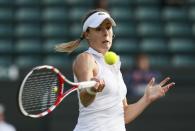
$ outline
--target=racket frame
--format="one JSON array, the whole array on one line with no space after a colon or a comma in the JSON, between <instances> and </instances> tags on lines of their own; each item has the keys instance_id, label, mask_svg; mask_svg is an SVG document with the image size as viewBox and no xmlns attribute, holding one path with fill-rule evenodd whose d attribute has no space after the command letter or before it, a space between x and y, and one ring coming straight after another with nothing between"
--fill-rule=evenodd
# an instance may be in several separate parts
<instances>
[{"instance_id":1,"label":"racket frame","mask_svg":"<svg viewBox=\"0 0 195 131\"><path fill-rule=\"evenodd\" d=\"M78 82L76 83L72 82L65 77L58 69L52 66L48 65L41 65L43 66L38 66L34 68L27 74L22 82L21 86L19 90L19 94L18 99L19 107L23 115L28 116L33 118L37 118L42 117L50 113L60 104L63 99L71 93L77 90L85 88L89 88L95 86L96 82L97 81L90 81ZM27 113L23 107L22 100L22 96L23 90L25 83L31 74L36 70L40 70L41 69L48 69L52 71L57 74L58 78L59 82L60 80L58 96L56 102L50 107L45 111L41 113L35 114L31 114ZM64 93L64 83L66 82L73 87L71 88Z\"/></svg>"}]
</instances>

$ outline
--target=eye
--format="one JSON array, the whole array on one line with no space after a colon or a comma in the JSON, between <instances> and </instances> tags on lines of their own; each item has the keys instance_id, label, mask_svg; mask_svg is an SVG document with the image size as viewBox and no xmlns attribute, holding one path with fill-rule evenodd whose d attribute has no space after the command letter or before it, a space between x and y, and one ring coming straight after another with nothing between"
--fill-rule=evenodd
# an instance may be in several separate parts
<instances>
[{"instance_id":1,"label":"eye","mask_svg":"<svg viewBox=\"0 0 195 131\"><path fill-rule=\"evenodd\" d=\"M109 30L111 29L111 26L107 26L106 29Z\"/></svg>"},{"instance_id":2,"label":"eye","mask_svg":"<svg viewBox=\"0 0 195 131\"><path fill-rule=\"evenodd\" d=\"M98 27L97 26L96 31L101 31L101 29L102 28Z\"/></svg>"}]
</instances>

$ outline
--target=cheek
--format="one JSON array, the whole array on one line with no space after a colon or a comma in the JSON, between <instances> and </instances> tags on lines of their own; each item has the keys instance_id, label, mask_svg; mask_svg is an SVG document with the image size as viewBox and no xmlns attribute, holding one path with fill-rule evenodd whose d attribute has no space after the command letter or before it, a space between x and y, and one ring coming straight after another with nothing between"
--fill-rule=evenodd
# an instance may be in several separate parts
<instances>
[{"instance_id":1,"label":"cheek","mask_svg":"<svg viewBox=\"0 0 195 131\"><path fill-rule=\"evenodd\" d=\"M93 35L95 36L91 37L92 38L90 42L92 42L90 43L95 45L93 46L99 46L101 41L100 42L101 38L99 35Z\"/></svg>"},{"instance_id":2,"label":"cheek","mask_svg":"<svg viewBox=\"0 0 195 131\"><path fill-rule=\"evenodd\" d=\"M97 36L93 36L95 37L93 38L95 43L96 43L100 42L101 36L99 35L95 35Z\"/></svg>"},{"instance_id":3,"label":"cheek","mask_svg":"<svg viewBox=\"0 0 195 131\"><path fill-rule=\"evenodd\" d=\"M98 41L98 36L94 34L95 35L90 35L90 42L94 43L94 42Z\"/></svg>"},{"instance_id":4,"label":"cheek","mask_svg":"<svg viewBox=\"0 0 195 131\"><path fill-rule=\"evenodd\" d=\"M112 38L113 38L113 31L110 31L109 33L109 37Z\"/></svg>"}]
</instances>

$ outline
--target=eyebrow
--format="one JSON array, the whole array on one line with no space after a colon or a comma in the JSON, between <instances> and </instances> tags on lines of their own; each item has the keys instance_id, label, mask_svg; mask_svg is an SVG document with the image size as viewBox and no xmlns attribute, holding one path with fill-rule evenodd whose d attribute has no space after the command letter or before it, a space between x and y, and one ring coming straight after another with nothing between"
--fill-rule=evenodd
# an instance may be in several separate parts
<instances>
[{"instance_id":1,"label":"eyebrow","mask_svg":"<svg viewBox=\"0 0 195 131\"><path fill-rule=\"evenodd\" d=\"M112 23L108 22L106 22L105 25L108 26L108 25L112 26ZM103 25L103 23L102 23L99 27Z\"/></svg>"}]
</instances>

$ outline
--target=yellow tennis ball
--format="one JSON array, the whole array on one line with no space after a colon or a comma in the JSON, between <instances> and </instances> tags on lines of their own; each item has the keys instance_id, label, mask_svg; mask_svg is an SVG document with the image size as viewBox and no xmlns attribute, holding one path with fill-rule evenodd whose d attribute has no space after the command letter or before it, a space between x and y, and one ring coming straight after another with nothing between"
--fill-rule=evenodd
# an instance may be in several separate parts
<instances>
[{"instance_id":1,"label":"yellow tennis ball","mask_svg":"<svg viewBox=\"0 0 195 131\"><path fill-rule=\"evenodd\" d=\"M119 58L117 54L111 51L110 51L106 52L106 54L104 55L104 59L107 64L111 65L115 64L118 60Z\"/></svg>"},{"instance_id":2,"label":"yellow tennis ball","mask_svg":"<svg viewBox=\"0 0 195 131\"><path fill-rule=\"evenodd\" d=\"M53 90L56 94L58 90L58 88L56 87L54 87Z\"/></svg>"}]
</instances>

